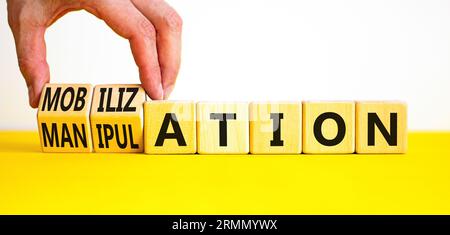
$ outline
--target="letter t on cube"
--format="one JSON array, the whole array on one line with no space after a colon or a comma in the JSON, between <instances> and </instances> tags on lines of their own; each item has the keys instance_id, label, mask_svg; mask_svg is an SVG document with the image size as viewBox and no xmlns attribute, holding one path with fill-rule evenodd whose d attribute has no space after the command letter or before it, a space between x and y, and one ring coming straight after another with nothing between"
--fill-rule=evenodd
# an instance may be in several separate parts
<instances>
[{"instance_id":1,"label":"letter t on cube","mask_svg":"<svg viewBox=\"0 0 450 235\"><path fill-rule=\"evenodd\" d=\"M248 110L249 108L248 103L211 103L201 102L197 104L197 146L199 154L247 154L249 151L249 133Z\"/></svg>"}]
</instances>

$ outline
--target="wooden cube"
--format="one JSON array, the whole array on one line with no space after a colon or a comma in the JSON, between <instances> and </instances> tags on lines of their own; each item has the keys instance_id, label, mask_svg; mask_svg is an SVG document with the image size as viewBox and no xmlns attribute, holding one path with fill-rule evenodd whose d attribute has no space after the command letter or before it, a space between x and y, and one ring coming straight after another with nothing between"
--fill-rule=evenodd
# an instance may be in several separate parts
<instances>
[{"instance_id":1,"label":"wooden cube","mask_svg":"<svg viewBox=\"0 0 450 235\"><path fill-rule=\"evenodd\" d=\"M302 149L301 148L302 142L301 138L302 134L302 106L300 102L276 102L270 103L266 102L264 103L251 103L249 111L250 113L250 153L255 154L296 154L301 153Z\"/></svg>"},{"instance_id":2,"label":"wooden cube","mask_svg":"<svg viewBox=\"0 0 450 235\"><path fill-rule=\"evenodd\" d=\"M92 97L92 86L88 84L46 84L41 94L37 117L41 144L43 152L92 152L92 142L89 115L89 111Z\"/></svg>"},{"instance_id":3,"label":"wooden cube","mask_svg":"<svg viewBox=\"0 0 450 235\"><path fill-rule=\"evenodd\" d=\"M356 153L405 153L407 149L407 107L405 103L392 101L392 102L361 101L356 103Z\"/></svg>"},{"instance_id":4,"label":"wooden cube","mask_svg":"<svg viewBox=\"0 0 450 235\"><path fill-rule=\"evenodd\" d=\"M321 154L354 153L355 149L355 102L303 102L303 152L306 153Z\"/></svg>"},{"instance_id":5,"label":"wooden cube","mask_svg":"<svg viewBox=\"0 0 450 235\"><path fill-rule=\"evenodd\" d=\"M199 154L247 154L249 151L249 140L248 103L206 103L202 102L197 104L197 149Z\"/></svg>"},{"instance_id":6,"label":"wooden cube","mask_svg":"<svg viewBox=\"0 0 450 235\"><path fill-rule=\"evenodd\" d=\"M143 88L138 85L99 85L95 86L90 116L93 139L93 144L95 152L143 152L144 147L143 138L143 104L145 101L146 94Z\"/></svg>"},{"instance_id":7,"label":"wooden cube","mask_svg":"<svg viewBox=\"0 0 450 235\"><path fill-rule=\"evenodd\" d=\"M196 130L195 107L195 102L182 102L160 101L149 101L144 104L144 131L145 153L150 154L192 154L196 153Z\"/></svg>"}]
</instances>

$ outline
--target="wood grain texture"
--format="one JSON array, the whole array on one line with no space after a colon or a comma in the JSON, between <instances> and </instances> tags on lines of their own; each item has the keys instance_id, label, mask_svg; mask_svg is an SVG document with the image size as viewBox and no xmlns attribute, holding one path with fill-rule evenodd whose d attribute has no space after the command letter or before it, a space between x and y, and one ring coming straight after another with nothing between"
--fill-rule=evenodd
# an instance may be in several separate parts
<instances>
[{"instance_id":1,"label":"wood grain texture","mask_svg":"<svg viewBox=\"0 0 450 235\"><path fill-rule=\"evenodd\" d=\"M144 148L143 137L143 107L146 97L144 89L137 85L99 85L95 86L92 103L90 119L92 131L94 152L143 152Z\"/></svg>"},{"instance_id":2,"label":"wood grain texture","mask_svg":"<svg viewBox=\"0 0 450 235\"><path fill-rule=\"evenodd\" d=\"M144 131L145 153L150 154L191 154L196 153L197 142L196 139L196 120L195 103L186 101L187 102L157 101L149 101L144 104ZM172 138L163 138L162 145L158 142L158 135L167 133L172 134ZM180 135L174 137L173 134L177 133L180 132ZM168 124L163 125L164 121Z\"/></svg>"},{"instance_id":3,"label":"wood grain texture","mask_svg":"<svg viewBox=\"0 0 450 235\"><path fill-rule=\"evenodd\" d=\"M248 109L248 103L211 103L201 102L197 104L197 150L199 154L247 154L249 151L249 132ZM226 128L224 128L220 131L221 120L223 121L226 119L215 119L211 118L211 114L226 114L231 117L234 116L233 120L229 118L226 122ZM223 138L221 144L221 133ZM227 136L223 136L224 132Z\"/></svg>"},{"instance_id":4,"label":"wood grain texture","mask_svg":"<svg viewBox=\"0 0 450 235\"><path fill-rule=\"evenodd\" d=\"M405 103L396 101L358 101L356 104L356 153L405 153L407 150L407 106ZM381 132L380 127L374 125L374 121L369 121L369 114L374 115L381 121L383 127L388 139ZM393 138L396 140L390 143L387 140ZM369 129L374 130L369 134ZM373 141L369 141L369 137L373 139Z\"/></svg>"},{"instance_id":5,"label":"wood grain texture","mask_svg":"<svg viewBox=\"0 0 450 235\"><path fill-rule=\"evenodd\" d=\"M303 102L303 153L322 154L331 154L354 153L355 149L355 103L351 101L335 102ZM345 126L340 132L344 134L342 139L336 144L328 146L318 141L318 137L314 132L314 126L318 119L323 113L331 114L335 117L341 118ZM322 134L323 138L327 140L333 140L338 138L339 134L338 122L332 118L326 118L322 123L321 127L318 132Z\"/></svg>"},{"instance_id":6,"label":"wood grain texture","mask_svg":"<svg viewBox=\"0 0 450 235\"><path fill-rule=\"evenodd\" d=\"M300 102L255 102L250 104L249 114L250 120L250 153L255 154L296 154L301 153L302 138L302 106Z\"/></svg>"},{"instance_id":7,"label":"wood grain texture","mask_svg":"<svg viewBox=\"0 0 450 235\"><path fill-rule=\"evenodd\" d=\"M92 86L88 84L46 84L42 92L38 109L37 119L42 151L45 152L92 152L92 141L89 116L89 111L92 95Z\"/></svg>"}]
</instances>

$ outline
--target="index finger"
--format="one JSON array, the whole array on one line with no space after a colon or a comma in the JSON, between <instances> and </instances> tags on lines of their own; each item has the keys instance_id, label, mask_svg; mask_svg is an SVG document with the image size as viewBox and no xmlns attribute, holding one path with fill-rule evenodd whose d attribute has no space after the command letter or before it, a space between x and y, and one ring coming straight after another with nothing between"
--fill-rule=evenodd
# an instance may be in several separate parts
<instances>
[{"instance_id":1,"label":"index finger","mask_svg":"<svg viewBox=\"0 0 450 235\"><path fill-rule=\"evenodd\" d=\"M181 57L181 44L182 20L176 11L164 1L140 0L132 0L133 4L154 24L157 32L157 44L160 67L161 69L162 83L164 91L164 99L167 99L174 87L180 67Z\"/></svg>"},{"instance_id":2,"label":"index finger","mask_svg":"<svg viewBox=\"0 0 450 235\"><path fill-rule=\"evenodd\" d=\"M156 32L153 25L151 23L131 2L125 1L116 1L113 3L108 3L108 1L92 1L92 3L85 6L85 9L99 18L104 20L116 33L129 40L134 59L139 69L140 79L142 83L142 87L146 90L147 94L153 99L163 99L163 90L161 80L161 72L158 57L158 53L156 45Z\"/></svg>"}]
</instances>

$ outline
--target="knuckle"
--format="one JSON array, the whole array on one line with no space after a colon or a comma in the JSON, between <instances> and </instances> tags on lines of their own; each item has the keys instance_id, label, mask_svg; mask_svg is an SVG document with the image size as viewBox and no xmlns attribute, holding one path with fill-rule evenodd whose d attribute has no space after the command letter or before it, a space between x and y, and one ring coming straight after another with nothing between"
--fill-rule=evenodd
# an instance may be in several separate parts
<instances>
[{"instance_id":1,"label":"knuckle","mask_svg":"<svg viewBox=\"0 0 450 235\"><path fill-rule=\"evenodd\" d=\"M32 59L24 57L18 57L18 65L21 72L25 78L26 79L28 79L45 78L47 73L48 73L48 65L46 61L41 59Z\"/></svg>"},{"instance_id":2,"label":"knuckle","mask_svg":"<svg viewBox=\"0 0 450 235\"><path fill-rule=\"evenodd\" d=\"M19 24L20 23L29 22L36 18L35 16L40 14L42 9L41 9L30 4L26 5L25 5L16 11L16 18Z\"/></svg>"},{"instance_id":3,"label":"knuckle","mask_svg":"<svg viewBox=\"0 0 450 235\"><path fill-rule=\"evenodd\" d=\"M24 27L38 27L45 26L46 21L48 17L48 13L46 8L42 6L35 2L15 2L11 1L11 4L9 1L7 6L8 18L8 23L11 28L18 29Z\"/></svg>"},{"instance_id":4,"label":"knuckle","mask_svg":"<svg viewBox=\"0 0 450 235\"><path fill-rule=\"evenodd\" d=\"M32 62L28 59L24 58L20 58L20 56L18 59L18 63L20 70L24 73L28 74L32 68Z\"/></svg>"},{"instance_id":5,"label":"knuckle","mask_svg":"<svg viewBox=\"0 0 450 235\"><path fill-rule=\"evenodd\" d=\"M14 12L8 11L8 24L10 27L11 28L16 28L20 25L20 21L24 21L25 19L21 11L17 12Z\"/></svg>"},{"instance_id":6,"label":"knuckle","mask_svg":"<svg viewBox=\"0 0 450 235\"><path fill-rule=\"evenodd\" d=\"M32 20L30 19L30 15L22 11L18 14L17 19L17 24L19 25L23 25L27 23L32 23Z\"/></svg>"},{"instance_id":7,"label":"knuckle","mask_svg":"<svg viewBox=\"0 0 450 235\"><path fill-rule=\"evenodd\" d=\"M20 58L18 58L18 62L19 68L21 72L26 79L30 77L30 74L32 74L32 65L29 60Z\"/></svg>"},{"instance_id":8,"label":"knuckle","mask_svg":"<svg viewBox=\"0 0 450 235\"><path fill-rule=\"evenodd\" d=\"M177 32L181 32L183 23L183 21L181 17L175 10L171 9L172 10L168 10L168 11L163 17L163 21L166 26L173 31Z\"/></svg>"},{"instance_id":9,"label":"knuckle","mask_svg":"<svg viewBox=\"0 0 450 235\"><path fill-rule=\"evenodd\" d=\"M33 12L30 12L26 9L22 9L17 12L13 14L9 14L8 17L8 22L11 28L15 28L30 27L37 27L41 25L39 20L34 17Z\"/></svg>"},{"instance_id":10,"label":"knuckle","mask_svg":"<svg viewBox=\"0 0 450 235\"><path fill-rule=\"evenodd\" d=\"M156 30L154 26L146 19L144 19L140 21L139 26L140 33L144 35L146 37L151 39L152 40L156 40Z\"/></svg>"}]
</instances>

